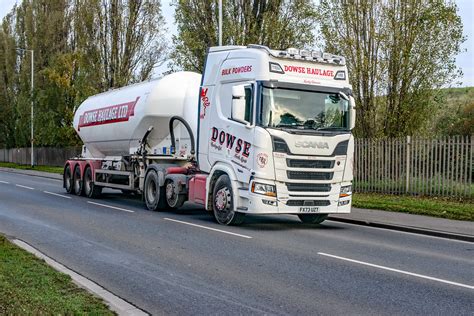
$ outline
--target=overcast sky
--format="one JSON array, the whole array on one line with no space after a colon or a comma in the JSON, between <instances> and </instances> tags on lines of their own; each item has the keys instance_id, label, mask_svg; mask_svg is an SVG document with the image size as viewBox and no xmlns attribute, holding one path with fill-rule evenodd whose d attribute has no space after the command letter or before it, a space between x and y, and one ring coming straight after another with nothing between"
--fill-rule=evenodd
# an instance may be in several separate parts
<instances>
[{"instance_id":1,"label":"overcast sky","mask_svg":"<svg viewBox=\"0 0 474 316\"><path fill-rule=\"evenodd\" d=\"M474 86L474 23L472 14L474 11L474 0L455 0L459 8L459 13L462 19L464 27L464 33L467 37L467 41L463 45L463 47L466 51L457 56L457 65L462 68L464 75L462 79L462 86ZM173 15L174 13L174 8L170 6L170 0L162 0L162 6L163 14L167 22L167 26L170 32L167 33L169 37L176 32ZM21 2L21 0L0 0L0 19L2 19L12 8L16 2ZM167 70L165 65L157 69L157 74Z\"/></svg>"}]
</instances>

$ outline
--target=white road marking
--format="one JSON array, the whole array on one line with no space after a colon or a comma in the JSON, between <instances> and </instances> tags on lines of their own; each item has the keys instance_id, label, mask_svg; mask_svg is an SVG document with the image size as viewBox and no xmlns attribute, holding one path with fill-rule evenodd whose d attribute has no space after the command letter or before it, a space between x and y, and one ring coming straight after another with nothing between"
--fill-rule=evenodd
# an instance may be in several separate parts
<instances>
[{"instance_id":1,"label":"white road marking","mask_svg":"<svg viewBox=\"0 0 474 316\"><path fill-rule=\"evenodd\" d=\"M24 189L34 190L34 188L22 185L16 184L17 187L26 188Z\"/></svg>"},{"instance_id":2,"label":"white road marking","mask_svg":"<svg viewBox=\"0 0 474 316\"><path fill-rule=\"evenodd\" d=\"M360 264L389 271L395 272L412 276L439 282L457 286L466 288L474 290L474 286L455 282L428 276L410 272L378 265L357 260L347 258L329 254L320 252L317 253L320 255L325 256L354 263Z\"/></svg>"},{"instance_id":3,"label":"white road marking","mask_svg":"<svg viewBox=\"0 0 474 316\"><path fill-rule=\"evenodd\" d=\"M63 195L64 194L59 194L47 191L43 191L44 193L60 197L64 198L71 199L71 197Z\"/></svg>"},{"instance_id":4,"label":"white road marking","mask_svg":"<svg viewBox=\"0 0 474 316\"><path fill-rule=\"evenodd\" d=\"M105 207L118 210L127 212L134 213L135 211L125 209L117 207L104 204L94 202L90 201L87 201L87 203L91 204Z\"/></svg>"},{"instance_id":5,"label":"white road marking","mask_svg":"<svg viewBox=\"0 0 474 316\"><path fill-rule=\"evenodd\" d=\"M253 237L245 235L234 233L226 231L208 227L200 225L182 221L177 220L169 218L164 218L164 220L166 220L174 222L188 225L205 229L209 230L223 233L235 236L249 239L253 238Z\"/></svg>"},{"instance_id":6,"label":"white road marking","mask_svg":"<svg viewBox=\"0 0 474 316\"><path fill-rule=\"evenodd\" d=\"M434 236L430 235L423 234L411 232L403 231L392 229L377 227L370 226L344 222L336 221L329 219L326 221L331 221L338 224L354 226L362 227L370 229L381 230L385 232L391 232L401 234L405 234L412 235L420 237L429 238L440 239L446 241L456 242L463 243L467 243L472 245L472 242L468 241L461 240L443 237Z\"/></svg>"},{"instance_id":7,"label":"white road marking","mask_svg":"<svg viewBox=\"0 0 474 316\"><path fill-rule=\"evenodd\" d=\"M9 184L9 182L5 181L1 181L0 179L0 183Z\"/></svg>"}]
</instances>

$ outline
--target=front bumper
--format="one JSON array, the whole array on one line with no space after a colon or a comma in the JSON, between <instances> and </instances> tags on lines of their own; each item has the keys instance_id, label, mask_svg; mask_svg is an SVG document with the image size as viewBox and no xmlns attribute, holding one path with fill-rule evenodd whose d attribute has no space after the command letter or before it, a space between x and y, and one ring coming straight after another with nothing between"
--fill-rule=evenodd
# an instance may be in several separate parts
<instances>
[{"instance_id":1,"label":"front bumper","mask_svg":"<svg viewBox=\"0 0 474 316\"><path fill-rule=\"evenodd\" d=\"M346 183L332 184L333 189L325 194L315 195L300 195L290 194L286 191L286 187L283 183L266 181L266 183L276 185L277 189L277 197L270 197L248 191L241 192L242 201L241 202L242 207L238 211L251 214L333 214L350 213L352 201L352 194L343 198L339 196L341 186L350 185L350 182Z\"/></svg>"}]
</instances>

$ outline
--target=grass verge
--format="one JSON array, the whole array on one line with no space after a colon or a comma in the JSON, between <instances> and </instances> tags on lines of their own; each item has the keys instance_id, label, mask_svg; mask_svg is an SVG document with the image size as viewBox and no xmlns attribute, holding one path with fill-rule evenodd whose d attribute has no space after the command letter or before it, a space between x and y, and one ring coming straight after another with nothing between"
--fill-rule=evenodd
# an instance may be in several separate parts
<instances>
[{"instance_id":1,"label":"grass verge","mask_svg":"<svg viewBox=\"0 0 474 316\"><path fill-rule=\"evenodd\" d=\"M63 167L40 166L34 166L34 168L33 168L29 165L21 165L14 163L4 162L0 162L0 167L11 168L26 170L31 170L47 172L61 174L63 173Z\"/></svg>"},{"instance_id":2,"label":"grass verge","mask_svg":"<svg viewBox=\"0 0 474 316\"><path fill-rule=\"evenodd\" d=\"M367 193L355 193L353 197L353 206L358 208L375 209L397 212L401 212L405 213L431 216L457 220L461 220L474 221L474 203L471 201L460 202L447 199L432 197L417 197Z\"/></svg>"},{"instance_id":3,"label":"grass verge","mask_svg":"<svg viewBox=\"0 0 474 316\"><path fill-rule=\"evenodd\" d=\"M114 315L103 302L100 298L94 296L74 284L70 277L55 270L49 266L42 260L10 243L6 238L0 235L0 315L38 315L83 314L106 315Z\"/></svg>"}]
</instances>

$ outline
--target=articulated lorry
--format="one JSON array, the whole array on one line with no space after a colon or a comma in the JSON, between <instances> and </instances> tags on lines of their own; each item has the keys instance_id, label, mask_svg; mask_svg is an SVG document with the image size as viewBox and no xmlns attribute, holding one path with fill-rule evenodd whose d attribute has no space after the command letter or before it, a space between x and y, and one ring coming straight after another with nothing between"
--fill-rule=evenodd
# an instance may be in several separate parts
<instances>
[{"instance_id":1,"label":"articulated lorry","mask_svg":"<svg viewBox=\"0 0 474 316\"><path fill-rule=\"evenodd\" d=\"M84 144L81 156L69 159L64 166L64 187L68 193L96 198L105 187L142 195L146 207L151 210L179 208L187 201L203 205L205 209L212 212L217 222L224 225L241 224L246 214L296 214L303 223L322 223L330 213L349 213L351 206L354 140L351 132L355 124L355 106L344 58L324 52L293 49L275 50L260 45L211 47L208 52L203 75L191 72L177 72L156 80L140 83L93 96L84 101L76 111L73 124Z\"/></svg>"}]
</instances>

